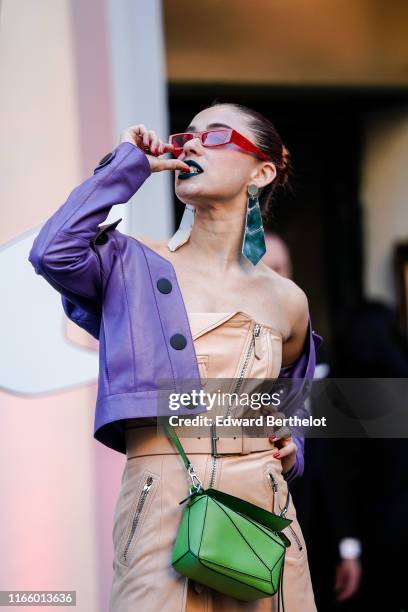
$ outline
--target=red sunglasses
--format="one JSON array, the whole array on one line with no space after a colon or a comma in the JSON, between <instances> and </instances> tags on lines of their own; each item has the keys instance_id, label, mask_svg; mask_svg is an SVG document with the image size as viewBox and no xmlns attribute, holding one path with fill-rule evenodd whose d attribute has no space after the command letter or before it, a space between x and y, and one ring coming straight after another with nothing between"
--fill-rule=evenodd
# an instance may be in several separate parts
<instances>
[{"instance_id":1,"label":"red sunglasses","mask_svg":"<svg viewBox=\"0 0 408 612\"><path fill-rule=\"evenodd\" d=\"M221 128L205 131L173 134L169 136L169 143L175 146L172 153L178 158L182 153L184 144L188 141L194 138L199 137L203 146L208 147L212 147L233 143L245 150L256 154L262 159L266 161L270 161L269 157L264 153L254 144L245 137L233 129L229 128Z\"/></svg>"}]
</instances>

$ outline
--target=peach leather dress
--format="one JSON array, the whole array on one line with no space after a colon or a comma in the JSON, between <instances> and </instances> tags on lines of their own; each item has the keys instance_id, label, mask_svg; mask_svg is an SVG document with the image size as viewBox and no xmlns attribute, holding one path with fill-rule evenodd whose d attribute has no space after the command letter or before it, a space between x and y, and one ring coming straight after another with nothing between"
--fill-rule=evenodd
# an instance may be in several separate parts
<instances>
[{"instance_id":1,"label":"peach leather dress","mask_svg":"<svg viewBox=\"0 0 408 612\"><path fill-rule=\"evenodd\" d=\"M226 596L192 581L177 572L171 565L171 554L184 506L178 503L187 496L190 482L183 461L165 434L159 434L154 420L133 419L126 422L127 457L119 497L116 504L113 529L113 578L108 612L132 612L139 610L150 612L277 612L278 596L245 602ZM283 580L284 612L317 612L309 570L306 546L287 484L282 474L281 460L273 458L274 445L266 439L246 438L223 438L217 426L217 451L222 456L212 457L208 439L184 436L182 426L176 429L184 448L205 488L210 486L245 499L270 511L279 512L289 499L289 505L285 516L293 521L284 531L292 542L286 553ZM239 385L241 392L254 392L254 379L274 379L278 377L282 361L282 336L276 329L258 322L241 310L230 313L188 313L203 389L211 379L222 378Z\"/></svg>"}]
</instances>

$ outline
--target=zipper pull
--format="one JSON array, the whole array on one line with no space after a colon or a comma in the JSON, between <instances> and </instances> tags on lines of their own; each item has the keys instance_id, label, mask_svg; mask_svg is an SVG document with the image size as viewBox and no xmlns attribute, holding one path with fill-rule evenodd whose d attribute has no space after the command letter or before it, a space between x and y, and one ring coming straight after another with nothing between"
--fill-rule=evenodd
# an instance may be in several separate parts
<instances>
[{"instance_id":1,"label":"zipper pull","mask_svg":"<svg viewBox=\"0 0 408 612\"><path fill-rule=\"evenodd\" d=\"M149 476L143 488L143 491L141 492L145 493L149 491L151 487L153 482L153 478L150 476Z\"/></svg>"},{"instance_id":2,"label":"zipper pull","mask_svg":"<svg viewBox=\"0 0 408 612\"><path fill-rule=\"evenodd\" d=\"M280 515L281 517L285 517L286 512L287 513L289 505L290 497L290 492L288 488L288 492L286 502L283 509L281 509Z\"/></svg>"},{"instance_id":3,"label":"zipper pull","mask_svg":"<svg viewBox=\"0 0 408 612\"><path fill-rule=\"evenodd\" d=\"M275 493L277 492L278 486L276 481L272 473L269 472L269 476L271 480L272 488Z\"/></svg>"},{"instance_id":4,"label":"zipper pull","mask_svg":"<svg viewBox=\"0 0 408 612\"><path fill-rule=\"evenodd\" d=\"M294 537L298 547L299 552L300 551L304 548L303 547L300 540L298 536L291 525L288 526L292 533Z\"/></svg>"},{"instance_id":5,"label":"zipper pull","mask_svg":"<svg viewBox=\"0 0 408 612\"><path fill-rule=\"evenodd\" d=\"M260 340L260 335L261 325L258 323L256 323L253 329L254 347L254 352L255 356L257 359L261 359L262 355L261 345Z\"/></svg>"}]
</instances>

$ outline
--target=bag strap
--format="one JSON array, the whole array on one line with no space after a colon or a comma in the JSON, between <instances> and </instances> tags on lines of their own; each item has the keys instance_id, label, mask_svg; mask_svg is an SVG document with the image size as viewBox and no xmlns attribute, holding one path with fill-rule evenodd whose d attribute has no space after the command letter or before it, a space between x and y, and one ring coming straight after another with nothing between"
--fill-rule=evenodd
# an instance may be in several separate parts
<instances>
[{"instance_id":1,"label":"bag strap","mask_svg":"<svg viewBox=\"0 0 408 612\"><path fill-rule=\"evenodd\" d=\"M166 433L170 439L174 444L179 452L183 460L185 466L188 472L192 482L190 489L190 495L201 490L204 490L204 487L200 479L194 470L193 466L190 461L186 454L182 445L174 428L169 423L165 423L164 428ZM181 503L187 500L183 500L179 503Z\"/></svg>"},{"instance_id":2,"label":"bag strap","mask_svg":"<svg viewBox=\"0 0 408 612\"><path fill-rule=\"evenodd\" d=\"M164 428L167 434L170 439L174 444L182 457L184 463L187 470L189 470L192 465L185 452L183 447L173 426L169 423L165 423Z\"/></svg>"}]
</instances>

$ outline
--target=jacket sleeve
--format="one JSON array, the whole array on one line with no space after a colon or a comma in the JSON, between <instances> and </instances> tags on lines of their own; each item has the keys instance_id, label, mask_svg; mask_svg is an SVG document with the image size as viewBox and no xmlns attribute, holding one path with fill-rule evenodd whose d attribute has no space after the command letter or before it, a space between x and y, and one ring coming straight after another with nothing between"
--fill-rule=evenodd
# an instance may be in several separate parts
<instances>
[{"instance_id":1,"label":"jacket sleeve","mask_svg":"<svg viewBox=\"0 0 408 612\"><path fill-rule=\"evenodd\" d=\"M95 317L100 314L103 276L108 274L109 270L104 270L94 241L100 232L99 224L104 221L113 205L127 202L141 186L152 172L146 155L135 145L125 142L118 145L113 151L103 158L90 177L72 191L68 198L44 224L34 241L28 257L37 274L39 274L63 296L64 310L76 308L82 315L82 319ZM95 331L95 325L91 324Z\"/></svg>"},{"instance_id":2,"label":"jacket sleeve","mask_svg":"<svg viewBox=\"0 0 408 612\"><path fill-rule=\"evenodd\" d=\"M285 394L283 401L283 412L286 412L285 416L291 415L295 415L301 418L310 414L307 407L309 387L306 380L313 379L316 363L316 352L322 343L324 338L312 330L311 320L309 316L308 333L303 351L299 357L293 364L281 368L278 379L290 379L290 385L284 390ZM282 474L288 483L303 475L304 467L304 436L300 434L293 434L293 439L297 447L296 459L293 468Z\"/></svg>"}]
</instances>

